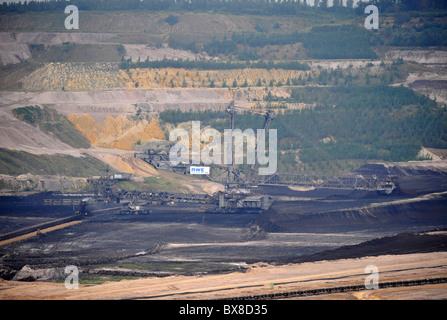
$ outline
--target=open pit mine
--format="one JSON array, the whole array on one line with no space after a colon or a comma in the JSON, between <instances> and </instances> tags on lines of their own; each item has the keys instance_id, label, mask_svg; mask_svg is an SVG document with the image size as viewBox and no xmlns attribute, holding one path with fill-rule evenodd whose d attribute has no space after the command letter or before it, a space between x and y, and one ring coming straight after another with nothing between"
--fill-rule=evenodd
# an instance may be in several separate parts
<instances>
[{"instance_id":1,"label":"open pit mine","mask_svg":"<svg viewBox=\"0 0 447 320\"><path fill-rule=\"evenodd\" d=\"M181 183L201 186L193 192L159 191L128 189L124 186L135 178L135 174L112 171L112 167L105 168L102 175L89 177L84 183L89 186L88 192L48 191L3 195L0 204L0 233L1 277L6 280L37 281L64 281L66 266L73 265L79 267L79 277L88 284L100 279L107 280L140 277L167 277L177 275L190 276L234 272L247 272L257 263L279 265L297 261L314 261L321 255L326 259L339 258L337 249L351 247L358 257L369 254L368 240L391 237L397 234L412 234L428 230L442 230L446 228L447 192L447 168L443 160L387 164L367 164L343 176L292 174L278 173L267 176L258 176L251 171L244 172L231 166L209 165L209 174L200 178L192 173L190 164L171 165L168 152L173 143L159 140L146 145L138 151L126 151L119 159L132 167L145 168L145 173L155 179L168 177ZM418 243L393 247L385 240L381 253L411 254L421 250ZM264 130L276 119L271 111L265 114ZM293 293L289 290L286 296L305 296L318 291L306 290ZM230 291L218 297L247 297L247 295ZM435 251L446 244L442 241L423 250ZM358 290L355 285L337 292ZM97 121L89 132L99 132ZM97 135L91 142L106 141ZM232 118L232 102L226 110ZM144 123L156 132L154 123ZM159 295L144 295L140 298L155 298ZM71 120L79 124L78 117Z\"/></svg>"}]
</instances>

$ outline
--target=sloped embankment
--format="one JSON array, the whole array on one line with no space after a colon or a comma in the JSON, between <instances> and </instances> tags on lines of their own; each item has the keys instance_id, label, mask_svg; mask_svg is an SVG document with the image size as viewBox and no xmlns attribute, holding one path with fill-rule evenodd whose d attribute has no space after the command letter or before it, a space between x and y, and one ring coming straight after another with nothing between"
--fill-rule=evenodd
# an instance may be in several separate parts
<instances>
[{"instance_id":1,"label":"sloped embankment","mask_svg":"<svg viewBox=\"0 0 447 320\"><path fill-rule=\"evenodd\" d=\"M36 154L17 150L1 149L0 150L0 174L11 175L15 176L19 175L28 174L40 176L43 175L55 175L60 181L62 176L73 177L87 177L101 174L105 166L101 161L87 154L77 157L65 154ZM25 178L30 181L35 179Z\"/></svg>"},{"instance_id":2,"label":"sloped embankment","mask_svg":"<svg viewBox=\"0 0 447 320\"><path fill-rule=\"evenodd\" d=\"M101 124L87 114L82 115L70 114L67 117L74 125L88 140L91 144L98 147L105 148L128 150L132 150L136 144L147 142L153 139L165 139L165 136L156 119L154 117L149 121L145 119L141 120L135 120L123 115L119 115L115 117L109 115Z\"/></svg>"},{"instance_id":3,"label":"sloped embankment","mask_svg":"<svg viewBox=\"0 0 447 320\"><path fill-rule=\"evenodd\" d=\"M445 229L438 231L404 233L371 240L355 245L349 245L334 249L294 258L288 260L287 263L300 263L309 261L316 262L314 261L360 258L366 256L376 256L430 252L447 251L447 232Z\"/></svg>"},{"instance_id":4,"label":"sloped embankment","mask_svg":"<svg viewBox=\"0 0 447 320\"><path fill-rule=\"evenodd\" d=\"M32 57L30 46L42 45L50 45L49 48L65 43L98 43L109 40L114 36L113 34L97 33L92 33L44 32L2 32L0 35L0 62L5 63L19 63L29 59ZM9 18L7 14L2 17L2 22L6 22Z\"/></svg>"},{"instance_id":5,"label":"sloped embankment","mask_svg":"<svg viewBox=\"0 0 447 320\"><path fill-rule=\"evenodd\" d=\"M307 231L322 232L350 230L370 228L416 227L422 226L447 225L447 217L445 213L447 210L447 192L442 192L420 196L415 198L405 199L379 203L374 203L364 206L342 209L330 210L319 212L299 212L298 207L291 202L278 202L272 205L271 209L265 217L267 225L271 228L287 231Z\"/></svg>"},{"instance_id":6,"label":"sloped embankment","mask_svg":"<svg viewBox=\"0 0 447 320\"><path fill-rule=\"evenodd\" d=\"M30 124L38 128L48 134L52 134L60 140L74 148L87 148L91 145L70 122L62 115L58 114L56 110L47 107L31 106L27 106L25 107L17 108L12 111L17 118Z\"/></svg>"}]
</instances>

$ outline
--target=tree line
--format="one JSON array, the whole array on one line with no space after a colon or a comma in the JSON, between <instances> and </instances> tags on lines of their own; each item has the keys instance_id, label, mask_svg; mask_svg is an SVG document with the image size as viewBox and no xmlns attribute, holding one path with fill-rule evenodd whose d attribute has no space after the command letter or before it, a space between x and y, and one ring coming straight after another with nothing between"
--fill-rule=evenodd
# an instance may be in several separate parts
<instances>
[{"instance_id":1,"label":"tree line","mask_svg":"<svg viewBox=\"0 0 447 320\"><path fill-rule=\"evenodd\" d=\"M398 28L392 29L392 36L388 42L387 40L387 44L394 46L447 46L447 25L434 22L436 23L425 23L421 26L415 26L408 28Z\"/></svg>"},{"instance_id":2,"label":"tree line","mask_svg":"<svg viewBox=\"0 0 447 320\"><path fill-rule=\"evenodd\" d=\"M363 14L365 7L370 4L376 5L381 13L395 12L416 11L424 11L443 10L447 10L447 0L374 0L367 2L359 2L357 7L355 9L356 13Z\"/></svg>"},{"instance_id":3,"label":"tree line","mask_svg":"<svg viewBox=\"0 0 447 320\"><path fill-rule=\"evenodd\" d=\"M290 101L314 104L314 107L300 110L287 109L277 114L277 119L272 122L271 128L277 129L278 139L281 143L281 150L299 150L300 160L306 162L351 159L398 161L416 160L421 147L447 148L447 110L437 106L436 102L409 89L402 87L377 86L307 87L294 89ZM163 121L178 124L185 121L200 120L204 125L209 125L221 132L229 126L226 113L222 111L192 112L177 111L162 111L159 118ZM242 130L262 128L264 121L262 115L248 113L237 114L235 118L235 127ZM333 137L329 141L323 142L326 137Z\"/></svg>"},{"instance_id":4,"label":"tree line","mask_svg":"<svg viewBox=\"0 0 447 320\"><path fill-rule=\"evenodd\" d=\"M302 1L292 0L279 1L273 0L253 0L249 1L243 0L134 0L109 0L105 1L79 0L50 0L44 2L28 1L13 3L4 3L0 4L0 12L19 13L35 11L48 11L63 10L69 4L76 5L81 10L120 11L135 10L158 11L171 11L214 12L238 14L269 15L296 15L306 10L330 10L335 13L342 13L344 14L354 12L360 15L364 15L364 7L371 3L379 7L380 12L412 11L413 10L447 10L447 0L374 0L369 3L359 2L356 7L353 0L348 0L345 5L341 0L334 0L332 6L329 6L328 0L314 0L315 4L312 6L310 1L306 0Z\"/></svg>"},{"instance_id":5,"label":"tree line","mask_svg":"<svg viewBox=\"0 0 447 320\"><path fill-rule=\"evenodd\" d=\"M249 68L264 69L270 69L299 70L309 70L310 68L308 64L295 61L275 62L270 61L244 62L232 62L230 61L222 62L211 60L174 60L166 59L155 61L149 61L149 60L133 62L129 59L121 62L119 66L121 69L126 70L138 68L178 68L192 70L190 69L207 70L228 70Z\"/></svg>"},{"instance_id":6,"label":"tree line","mask_svg":"<svg viewBox=\"0 0 447 320\"><path fill-rule=\"evenodd\" d=\"M342 25L340 26L320 26L314 27L308 32L296 32L283 34L277 33L270 34L266 33L248 33L240 34L234 33L229 41L227 39L220 41L215 40L204 45L204 50L211 55L223 54L228 55L239 55L239 58L244 57L244 49L239 49L237 45L244 45L245 47L263 47L269 45L286 45L301 42L306 50L306 54L309 58L322 59L373 59L377 58L376 53L370 47L376 43L373 33L365 29L355 25ZM246 57L252 60L260 57L253 56Z\"/></svg>"},{"instance_id":7,"label":"tree line","mask_svg":"<svg viewBox=\"0 0 447 320\"><path fill-rule=\"evenodd\" d=\"M81 0L71 0L69 4L76 5L81 10L92 10L111 11L134 10L161 11L173 11L214 12L238 14L271 15L293 15L297 14L303 10L310 10L314 8L305 1L297 1L289 0L278 2L275 0L254 0L250 1L242 0L227 0L223 1L219 0L111 0L103 1ZM63 10L69 3L65 0L51 0L44 2L26 1L22 3L4 3L0 5L0 12L18 12ZM321 8L327 8L326 1L321 1Z\"/></svg>"}]
</instances>

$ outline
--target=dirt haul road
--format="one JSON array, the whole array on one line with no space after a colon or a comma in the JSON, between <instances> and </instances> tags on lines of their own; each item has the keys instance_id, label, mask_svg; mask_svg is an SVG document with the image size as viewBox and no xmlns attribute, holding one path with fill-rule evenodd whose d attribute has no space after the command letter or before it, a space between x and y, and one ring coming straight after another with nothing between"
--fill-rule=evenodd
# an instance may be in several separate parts
<instances>
[{"instance_id":1,"label":"dirt haul road","mask_svg":"<svg viewBox=\"0 0 447 320\"><path fill-rule=\"evenodd\" d=\"M367 277L371 275L370 271L364 269L372 264L378 268L378 282L447 277L447 252L429 253L398 255L389 255L374 257L366 257L359 259L348 259L329 261L323 261L275 266L260 263L252 265L245 272L200 276L174 276L163 278L144 278L136 280L124 280L117 282L108 282L95 286L81 284L78 289L67 290L63 283L27 282L5 281L0 282L0 299L122 299L214 299L284 292L295 290L306 290L351 285L364 285ZM318 296L313 296L310 298L340 299L447 299L447 283L387 289L365 290Z\"/></svg>"}]
</instances>

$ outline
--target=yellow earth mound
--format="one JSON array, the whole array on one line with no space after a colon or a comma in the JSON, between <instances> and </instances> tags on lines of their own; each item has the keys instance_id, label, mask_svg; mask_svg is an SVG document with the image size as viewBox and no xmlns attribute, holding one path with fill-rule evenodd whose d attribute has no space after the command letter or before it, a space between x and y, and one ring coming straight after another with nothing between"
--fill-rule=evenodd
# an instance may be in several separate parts
<instances>
[{"instance_id":1,"label":"yellow earth mound","mask_svg":"<svg viewBox=\"0 0 447 320\"><path fill-rule=\"evenodd\" d=\"M165 136L156 119L154 117L149 121L145 120L135 120L119 114L117 117L109 116L100 124L88 114L79 115L70 113L67 117L82 134L89 140L91 144L97 147L127 150L134 150L134 144L147 142L153 139L159 139L164 140Z\"/></svg>"}]
</instances>

